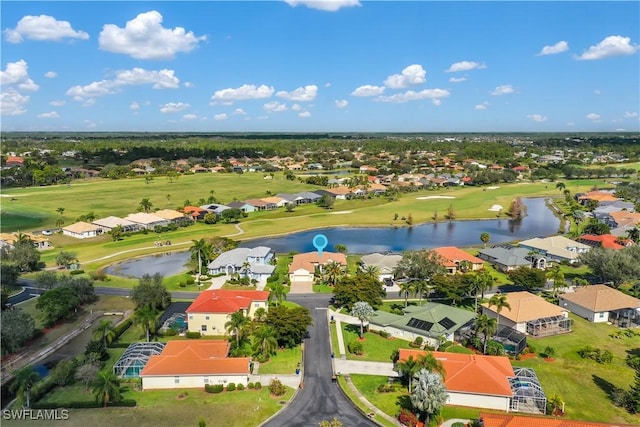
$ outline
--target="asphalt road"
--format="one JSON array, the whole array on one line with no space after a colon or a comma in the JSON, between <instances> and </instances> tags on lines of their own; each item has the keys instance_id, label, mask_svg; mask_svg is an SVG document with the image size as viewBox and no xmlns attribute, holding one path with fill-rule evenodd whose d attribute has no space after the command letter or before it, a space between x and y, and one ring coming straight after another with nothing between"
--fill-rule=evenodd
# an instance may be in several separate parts
<instances>
[{"instance_id":1,"label":"asphalt road","mask_svg":"<svg viewBox=\"0 0 640 427\"><path fill-rule=\"evenodd\" d=\"M329 342L329 332L326 309L329 304L330 295L314 294L307 295L290 295L288 300L307 307L311 312L314 322L309 329L309 336L305 341L304 370L304 386L298 393L289 406L277 414L274 418L262 425L266 427L302 427L317 426L322 420L331 420L336 416L345 426L354 427L378 426L358 411L339 389L337 383L332 382L332 372Z\"/></svg>"}]
</instances>

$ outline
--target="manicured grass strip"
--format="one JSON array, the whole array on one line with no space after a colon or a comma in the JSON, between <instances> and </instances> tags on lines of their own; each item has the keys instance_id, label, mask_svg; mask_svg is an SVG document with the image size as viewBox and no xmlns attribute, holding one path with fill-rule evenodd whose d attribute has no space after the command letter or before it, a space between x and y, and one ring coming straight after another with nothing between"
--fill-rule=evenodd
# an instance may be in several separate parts
<instances>
[{"instance_id":1,"label":"manicured grass strip","mask_svg":"<svg viewBox=\"0 0 640 427\"><path fill-rule=\"evenodd\" d=\"M299 363L302 364L302 352L300 346L290 349L278 350L276 355L271 357L269 361L265 363L260 363L259 374L294 374Z\"/></svg>"},{"instance_id":2,"label":"manicured grass strip","mask_svg":"<svg viewBox=\"0 0 640 427\"><path fill-rule=\"evenodd\" d=\"M358 397L351 389L347 384L343 376L338 376L337 380L340 387L347 397L351 400L354 405L358 407L361 411L365 413L369 413L369 409L364 403L360 401ZM395 425L391 423L382 417L375 415L374 420L384 427L395 427Z\"/></svg>"},{"instance_id":3,"label":"manicured grass strip","mask_svg":"<svg viewBox=\"0 0 640 427\"><path fill-rule=\"evenodd\" d=\"M358 341L359 325L351 325L342 323L343 337L348 360L358 360L384 362L391 362L390 358L393 351L400 348L410 348L408 340L383 338L379 335L371 332L366 332L363 341L359 341L363 344L364 355L358 356L349 353L348 348L349 342Z\"/></svg>"}]
</instances>

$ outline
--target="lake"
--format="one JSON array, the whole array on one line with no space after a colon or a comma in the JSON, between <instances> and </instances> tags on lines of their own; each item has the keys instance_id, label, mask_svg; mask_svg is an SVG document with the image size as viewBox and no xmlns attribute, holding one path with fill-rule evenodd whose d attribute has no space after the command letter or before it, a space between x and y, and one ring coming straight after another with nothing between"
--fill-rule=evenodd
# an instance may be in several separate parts
<instances>
[{"instance_id":1,"label":"lake","mask_svg":"<svg viewBox=\"0 0 640 427\"><path fill-rule=\"evenodd\" d=\"M332 251L335 244L344 244L350 254L364 254L376 252L398 252L444 246L466 247L481 244L480 234L486 232L490 234L490 244L504 243L557 234L560 222L546 206L543 198L524 199L529 214L521 220L510 220L506 218L432 223L400 228L353 228L337 227L294 233L283 236L253 239L241 242L241 247L269 246L278 253L315 251L312 241L316 234L324 234L328 240L327 251ZM145 274L159 273L165 277L186 271L184 265L190 256L190 252L177 252L169 254L149 256L121 263L106 269L107 274L129 277L140 277Z\"/></svg>"}]
</instances>

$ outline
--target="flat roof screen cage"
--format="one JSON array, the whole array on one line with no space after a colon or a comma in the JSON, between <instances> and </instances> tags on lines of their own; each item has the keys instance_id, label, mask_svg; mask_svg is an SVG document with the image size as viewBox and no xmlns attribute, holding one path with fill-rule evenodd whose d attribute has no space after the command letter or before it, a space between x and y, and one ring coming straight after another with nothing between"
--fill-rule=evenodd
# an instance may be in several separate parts
<instances>
[{"instance_id":1,"label":"flat roof screen cage","mask_svg":"<svg viewBox=\"0 0 640 427\"><path fill-rule=\"evenodd\" d=\"M513 356L517 356L526 348L527 344L526 335L512 328L505 325L500 325L496 334L493 338L496 341L500 342L503 346L506 353Z\"/></svg>"},{"instance_id":2,"label":"flat roof screen cage","mask_svg":"<svg viewBox=\"0 0 640 427\"><path fill-rule=\"evenodd\" d=\"M527 322L526 326L528 334L535 337L542 337L556 335L564 333L571 332L572 320L562 315L554 316L541 318Z\"/></svg>"},{"instance_id":3,"label":"flat roof screen cage","mask_svg":"<svg viewBox=\"0 0 640 427\"><path fill-rule=\"evenodd\" d=\"M520 412L536 414L545 414L547 401L546 397L535 373L532 369L521 367L514 367L514 372L516 376L509 378L511 389L513 393L510 404L510 410L516 412Z\"/></svg>"},{"instance_id":4,"label":"flat roof screen cage","mask_svg":"<svg viewBox=\"0 0 640 427\"><path fill-rule=\"evenodd\" d=\"M141 372L152 355L159 355L164 349L165 343L155 342L140 342L130 344L122 355L114 365L113 370L117 377L122 378L138 378Z\"/></svg>"}]
</instances>

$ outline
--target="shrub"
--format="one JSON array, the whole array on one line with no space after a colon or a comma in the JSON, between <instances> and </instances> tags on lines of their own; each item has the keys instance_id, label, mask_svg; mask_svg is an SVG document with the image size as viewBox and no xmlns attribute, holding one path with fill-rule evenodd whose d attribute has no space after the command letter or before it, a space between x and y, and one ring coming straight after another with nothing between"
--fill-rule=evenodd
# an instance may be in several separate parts
<instances>
[{"instance_id":1,"label":"shrub","mask_svg":"<svg viewBox=\"0 0 640 427\"><path fill-rule=\"evenodd\" d=\"M178 286L182 288L185 288L187 286L186 283L181 281L182 282L179 282Z\"/></svg>"},{"instance_id":2,"label":"shrub","mask_svg":"<svg viewBox=\"0 0 640 427\"><path fill-rule=\"evenodd\" d=\"M550 358L554 356L555 354L555 349L552 347L548 346L544 349L543 353L545 357Z\"/></svg>"},{"instance_id":3,"label":"shrub","mask_svg":"<svg viewBox=\"0 0 640 427\"><path fill-rule=\"evenodd\" d=\"M261 382L256 382L255 384L255 388L256 390L260 390L262 387Z\"/></svg>"},{"instance_id":4,"label":"shrub","mask_svg":"<svg viewBox=\"0 0 640 427\"><path fill-rule=\"evenodd\" d=\"M419 336L415 338L414 342L416 345L421 346L423 343L423 338Z\"/></svg>"},{"instance_id":5,"label":"shrub","mask_svg":"<svg viewBox=\"0 0 640 427\"><path fill-rule=\"evenodd\" d=\"M199 332L193 332L189 331L185 333L186 337L186 338L191 339L196 339L201 338L201 333Z\"/></svg>"},{"instance_id":6,"label":"shrub","mask_svg":"<svg viewBox=\"0 0 640 427\"><path fill-rule=\"evenodd\" d=\"M363 353L363 346L361 342L355 341L353 341L348 344L348 349L351 354L358 355L362 355Z\"/></svg>"},{"instance_id":7,"label":"shrub","mask_svg":"<svg viewBox=\"0 0 640 427\"><path fill-rule=\"evenodd\" d=\"M629 354L626 359L626 361L627 365L631 367L632 369L636 370L640 369L640 355L637 355Z\"/></svg>"},{"instance_id":8,"label":"shrub","mask_svg":"<svg viewBox=\"0 0 640 427\"><path fill-rule=\"evenodd\" d=\"M284 395L286 391L286 387L284 386L280 380L273 378L270 382L268 387L271 394L275 396L280 396Z\"/></svg>"},{"instance_id":9,"label":"shrub","mask_svg":"<svg viewBox=\"0 0 640 427\"><path fill-rule=\"evenodd\" d=\"M603 350L589 346L585 346L577 351L578 355L583 358L586 358L594 360L599 363L611 363L613 358L613 353L608 350Z\"/></svg>"},{"instance_id":10,"label":"shrub","mask_svg":"<svg viewBox=\"0 0 640 427\"><path fill-rule=\"evenodd\" d=\"M379 331L379 335L383 338L388 338L390 335L391 334L385 331Z\"/></svg>"},{"instance_id":11,"label":"shrub","mask_svg":"<svg viewBox=\"0 0 640 427\"><path fill-rule=\"evenodd\" d=\"M177 330L173 329L169 329L163 334L166 336L176 336L178 334Z\"/></svg>"},{"instance_id":12,"label":"shrub","mask_svg":"<svg viewBox=\"0 0 640 427\"><path fill-rule=\"evenodd\" d=\"M255 387L254 383L253 382L249 382L247 386L248 389L254 389Z\"/></svg>"},{"instance_id":13,"label":"shrub","mask_svg":"<svg viewBox=\"0 0 640 427\"><path fill-rule=\"evenodd\" d=\"M414 413L407 409L403 408L398 416L398 420L404 425L410 427L415 427L417 426L419 421L417 417Z\"/></svg>"},{"instance_id":14,"label":"shrub","mask_svg":"<svg viewBox=\"0 0 640 427\"><path fill-rule=\"evenodd\" d=\"M236 390L236 386L235 383L229 383L227 386L226 390L230 392Z\"/></svg>"},{"instance_id":15,"label":"shrub","mask_svg":"<svg viewBox=\"0 0 640 427\"><path fill-rule=\"evenodd\" d=\"M192 285L195 284L195 279L191 276L189 276L186 280L186 284L188 285Z\"/></svg>"},{"instance_id":16,"label":"shrub","mask_svg":"<svg viewBox=\"0 0 640 427\"><path fill-rule=\"evenodd\" d=\"M242 383L238 383L240 384L237 384L236 389L241 391L244 390L245 387L244 386Z\"/></svg>"},{"instance_id":17,"label":"shrub","mask_svg":"<svg viewBox=\"0 0 640 427\"><path fill-rule=\"evenodd\" d=\"M90 278L95 281L106 281L107 279L107 275L104 270L95 270L97 271L90 272L89 275Z\"/></svg>"},{"instance_id":18,"label":"shrub","mask_svg":"<svg viewBox=\"0 0 640 427\"><path fill-rule=\"evenodd\" d=\"M71 270L69 274L72 275L77 275L84 274L84 270L80 269L76 270Z\"/></svg>"},{"instance_id":19,"label":"shrub","mask_svg":"<svg viewBox=\"0 0 640 427\"><path fill-rule=\"evenodd\" d=\"M223 391L224 387L222 384L217 384L213 385L205 384L205 391L208 393L216 393L214 394L220 393Z\"/></svg>"},{"instance_id":20,"label":"shrub","mask_svg":"<svg viewBox=\"0 0 640 427\"><path fill-rule=\"evenodd\" d=\"M386 383L384 384L382 384L376 388L379 393L388 393L394 391L393 387L390 384Z\"/></svg>"},{"instance_id":21,"label":"shrub","mask_svg":"<svg viewBox=\"0 0 640 427\"><path fill-rule=\"evenodd\" d=\"M130 318L114 328L114 336L113 341L115 341L133 324L133 320Z\"/></svg>"},{"instance_id":22,"label":"shrub","mask_svg":"<svg viewBox=\"0 0 640 427\"><path fill-rule=\"evenodd\" d=\"M494 355L498 356L500 355L504 355L505 351L504 350L504 346L499 342L493 340L489 340L487 344L487 354L490 355Z\"/></svg>"}]
</instances>

